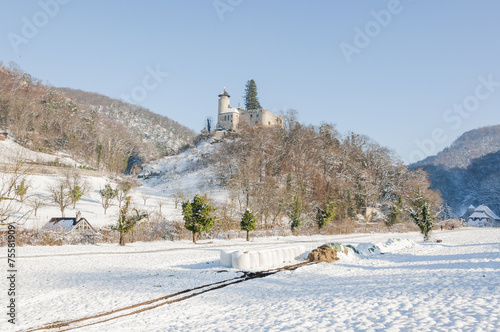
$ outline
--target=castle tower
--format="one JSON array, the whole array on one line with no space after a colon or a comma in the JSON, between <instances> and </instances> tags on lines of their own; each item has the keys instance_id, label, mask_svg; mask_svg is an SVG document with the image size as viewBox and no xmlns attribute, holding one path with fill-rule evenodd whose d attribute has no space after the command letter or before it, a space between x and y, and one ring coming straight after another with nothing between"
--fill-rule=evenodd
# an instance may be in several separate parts
<instances>
[{"instance_id":1,"label":"castle tower","mask_svg":"<svg viewBox=\"0 0 500 332\"><path fill-rule=\"evenodd\" d=\"M230 107L230 101L229 99L230 95L226 92L225 87L222 93L218 95L219 99L218 104L218 113L219 115L223 112L227 111Z\"/></svg>"}]
</instances>

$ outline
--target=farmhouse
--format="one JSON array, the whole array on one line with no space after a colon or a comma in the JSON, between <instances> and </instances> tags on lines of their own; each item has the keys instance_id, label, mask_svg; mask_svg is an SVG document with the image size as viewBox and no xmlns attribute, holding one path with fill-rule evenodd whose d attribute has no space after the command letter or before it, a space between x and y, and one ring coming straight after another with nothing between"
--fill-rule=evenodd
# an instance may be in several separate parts
<instances>
[{"instance_id":1,"label":"farmhouse","mask_svg":"<svg viewBox=\"0 0 500 332\"><path fill-rule=\"evenodd\" d=\"M69 232L84 232L89 231L94 232L94 229L86 219L82 217L80 212L76 213L76 218L51 218L43 227L43 229L50 230L65 230Z\"/></svg>"},{"instance_id":2,"label":"farmhouse","mask_svg":"<svg viewBox=\"0 0 500 332\"><path fill-rule=\"evenodd\" d=\"M485 205L481 205L476 208L472 205L471 205L464 214L461 218L462 219L472 226L485 227L500 227L500 218L490 209Z\"/></svg>"},{"instance_id":3,"label":"farmhouse","mask_svg":"<svg viewBox=\"0 0 500 332\"><path fill-rule=\"evenodd\" d=\"M266 109L261 109L247 110L239 107L235 108L230 105L230 96L225 89L217 96L219 97L218 108L218 119L217 128L223 130L231 130L235 131L239 129L241 123L245 123L252 126L258 126L267 127L276 126L283 127L283 119Z\"/></svg>"}]
</instances>

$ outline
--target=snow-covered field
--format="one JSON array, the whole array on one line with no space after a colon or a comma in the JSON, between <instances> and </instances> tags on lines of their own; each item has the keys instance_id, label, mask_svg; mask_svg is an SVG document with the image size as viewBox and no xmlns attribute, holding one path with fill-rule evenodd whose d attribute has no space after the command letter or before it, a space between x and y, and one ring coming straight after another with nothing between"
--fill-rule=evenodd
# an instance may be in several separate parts
<instances>
[{"instance_id":1,"label":"snow-covered field","mask_svg":"<svg viewBox=\"0 0 500 332\"><path fill-rule=\"evenodd\" d=\"M377 243L384 254L349 255L332 264L322 263L235 284L181 301L81 329L85 331L278 331L286 330L299 331L499 331L500 324L500 229L481 229L468 228L452 231L437 231L433 233L434 239L442 239L442 243L423 243L421 234L360 234L329 236L274 238L258 238L248 244L242 239L205 241L197 246L187 241L171 242L135 243L122 247L112 244L84 246L38 247L18 247L17 322L15 327L8 324L6 314L0 321L0 331L23 330L56 321L76 319L120 308L205 284L241 276L240 271L220 266L219 253L224 249L278 245L300 244L311 250L325 242L338 242L364 248ZM7 248L0 248L1 265L6 266ZM7 280L4 268L1 280ZM2 307L7 306L2 295Z\"/></svg>"}]
</instances>

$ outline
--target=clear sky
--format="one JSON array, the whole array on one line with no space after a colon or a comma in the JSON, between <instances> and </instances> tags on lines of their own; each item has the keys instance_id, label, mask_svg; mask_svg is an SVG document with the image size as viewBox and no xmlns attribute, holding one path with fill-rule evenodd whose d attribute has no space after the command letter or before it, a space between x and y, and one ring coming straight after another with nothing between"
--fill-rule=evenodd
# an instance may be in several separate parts
<instances>
[{"instance_id":1,"label":"clear sky","mask_svg":"<svg viewBox=\"0 0 500 332\"><path fill-rule=\"evenodd\" d=\"M226 86L233 106L243 105L244 86L248 79L256 80L261 106L275 112L290 109L298 110L301 123L318 125L322 122L335 123L341 133L354 132L367 135L393 150L405 161L415 161L444 148L464 132L482 126L500 124L500 0L473 1L447 0L441 1L407 0L391 1L206 0L150 1L58 0L22 1L0 0L0 60L6 65L13 61L30 74L54 86L76 88L101 93L114 98L126 98L155 112L169 117L197 131L203 128L205 117L217 115L217 96Z\"/></svg>"}]
</instances>

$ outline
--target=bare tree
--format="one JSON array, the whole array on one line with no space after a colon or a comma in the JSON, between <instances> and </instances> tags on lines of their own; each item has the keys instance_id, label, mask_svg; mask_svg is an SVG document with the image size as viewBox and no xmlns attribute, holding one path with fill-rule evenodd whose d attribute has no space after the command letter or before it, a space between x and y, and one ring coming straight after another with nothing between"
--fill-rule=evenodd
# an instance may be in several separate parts
<instances>
[{"instance_id":1,"label":"bare tree","mask_svg":"<svg viewBox=\"0 0 500 332\"><path fill-rule=\"evenodd\" d=\"M187 200L187 196L188 196L180 187L176 186L173 191L172 198L173 201L175 206L175 209L177 209L179 204L180 204Z\"/></svg>"},{"instance_id":2,"label":"bare tree","mask_svg":"<svg viewBox=\"0 0 500 332\"><path fill-rule=\"evenodd\" d=\"M66 179L60 179L57 184L49 187L49 191L50 191L53 202L57 204L61 212L63 219L65 216L65 210L72 202L71 192L68 187Z\"/></svg>"},{"instance_id":3,"label":"bare tree","mask_svg":"<svg viewBox=\"0 0 500 332\"><path fill-rule=\"evenodd\" d=\"M39 196L34 196L30 198L29 199L28 204L30 205L34 213L34 215L36 218L38 209L47 205L44 199Z\"/></svg>"},{"instance_id":4,"label":"bare tree","mask_svg":"<svg viewBox=\"0 0 500 332\"><path fill-rule=\"evenodd\" d=\"M72 171L66 173L65 175L66 179L66 183L70 194L71 200L72 205L73 203L73 208L76 208L76 203L84 196L88 193L90 187L87 181L80 176L76 171L72 170Z\"/></svg>"},{"instance_id":5,"label":"bare tree","mask_svg":"<svg viewBox=\"0 0 500 332\"><path fill-rule=\"evenodd\" d=\"M142 195L141 193L142 200L143 198L144 205L146 205L148 198L149 200L149 195L148 195L144 193Z\"/></svg>"},{"instance_id":6,"label":"bare tree","mask_svg":"<svg viewBox=\"0 0 500 332\"><path fill-rule=\"evenodd\" d=\"M27 209L24 209L19 198L19 194L16 190L26 179L31 172L32 167L23 163L22 155L20 155L15 158L15 162L11 165L5 166L5 169L0 172L0 225L6 225L20 223L29 215L31 211Z\"/></svg>"},{"instance_id":7,"label":"bare tree","mask_svg":"<svg viewBox=\"0 0 500 332\"><path fill-rule=\"evenodd\" d=\"M117 198L119 205L120 209L122 203L128 195L131 190L137 186L136 182L130 179L126 179L121 181L118 183L118 193Z\"/></svg>"},{"instance_id":8,"label":"bare tree","mask_svg":"<svg viewBox=\"0 0 500 332\"><path fill-rule=\"evenodd\" d=\"M118 189L113 189L110 183L106 184L104 189L100 189L99 191L101 198L101 202L104 209L104 214L106 214L107 210L111 205L112 207L113 199L117 197L118 193Z\"/></svg>"},{"instance_id":9,"label":"bare tree","mask_svg":"<svg viewBox=\"0 0 500 332\"><path fill-rule=\"evenodd\" d=\"M165 202L161 199L157 199L156 202L158 206L159 210L160 217L162 214L162 207L164 206Z\"/></svg>"}]
</instances>

